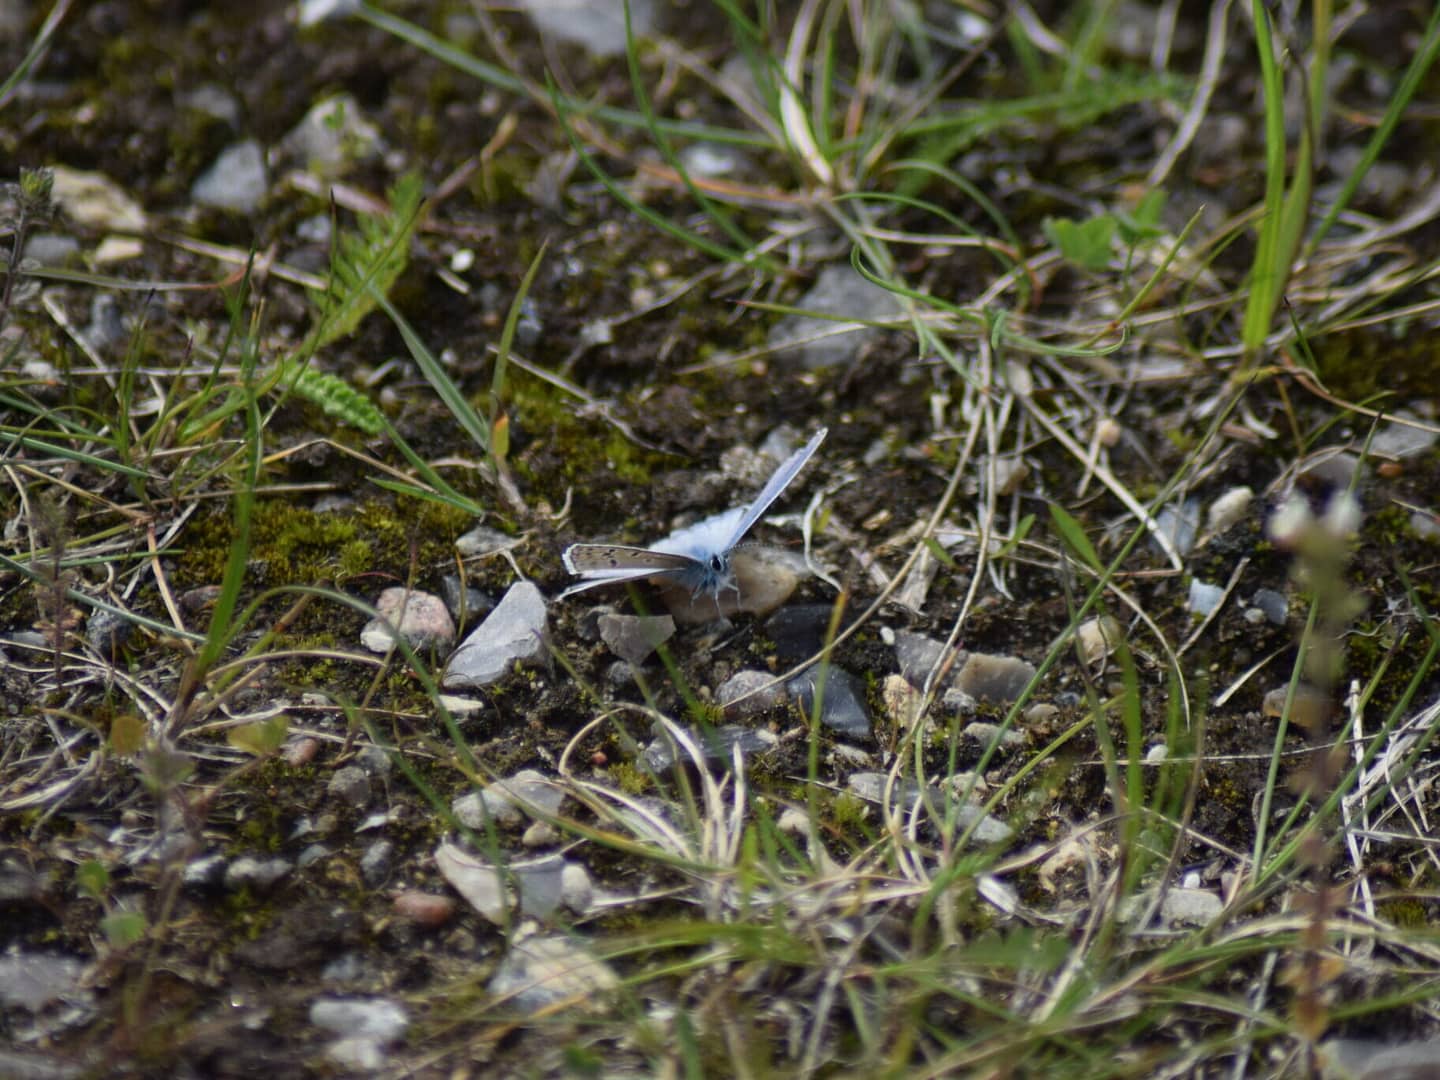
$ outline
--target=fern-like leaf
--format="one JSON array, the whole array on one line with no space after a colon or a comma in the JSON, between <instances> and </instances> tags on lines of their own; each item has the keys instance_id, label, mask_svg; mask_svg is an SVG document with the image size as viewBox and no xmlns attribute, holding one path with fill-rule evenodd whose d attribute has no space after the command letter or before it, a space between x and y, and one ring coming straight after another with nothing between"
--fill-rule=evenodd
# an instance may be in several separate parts
<instances>
[{"instance_id":1,"label":"fern-like leaf","mask_svg":"<svg viewBox=\"0 0 1440 1080\"><path fill-rule=\"evenodd\" d=\"M421 199L421 180L418 174L409 173L399 179L389 193L391 212L386 215L362 215L355 230L341 230L334 245L329 289L311 294L319 316L301 354L316 350L353 332L360 322L375 306L374 294L386 295L406 266L410 239L418 222Z\"/></svg>"},{"instance_id":2,"label":"fern-like leaf","mask_svg":"<svg viewBox=\"0 0 1440 1080\"><path fill-rule=\"evenodd\" d=\"M293 393L320 406L325 413L370 435L379 435L385 428L384 416L373 402L338 376L306 367L298 373L291 387Z\"/></svg>"},{"instance_id":3,"label":"fern-like leaf","mask_svg":"<svg viewBox=\"0 0 1440 1080\"><path fill-rule=\"evenodd\" d=\"M339 231L333 246L329 287L311 294L316 311L315 324L299 349L281 363L275 380L298 396L320 406L325 413L373 436L385 430L384 416L374 403L338 376L313 369L309 364L318 349L352 333L405 269L411 236L420 217L421 177L412 173L400 178L389 192L391 211L383 215L361 215L355 228Z\"/></svg>"}]
</instances>

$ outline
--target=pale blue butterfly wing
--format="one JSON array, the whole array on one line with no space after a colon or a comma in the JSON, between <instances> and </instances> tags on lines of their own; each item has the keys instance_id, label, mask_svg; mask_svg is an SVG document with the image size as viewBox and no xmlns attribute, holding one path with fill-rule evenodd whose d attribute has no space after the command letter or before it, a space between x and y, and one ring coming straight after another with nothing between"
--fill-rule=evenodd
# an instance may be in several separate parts
<instances>
[{"instance_id":1,"label":"pale blue butterfly wing","mask_svg":"<svg viewBox=\"0 0 1440 1080\"><path fill-rule=\"evenodd\" d=\"M771 476L761 491L745 510L721 551L726 554L733 549L792 481L816 451L828 433L828 429L822 428L811 438L807 444L788 458Z\"/></svg>"},{"instance_id":2,"label":"pale blue butterfly wing","mask_svg":"<svg viewBox=\"0 0 1440 1080\"><path fill-rule=\"evenodd\" d=\"M792 481L816 451L828 432L822 428L799 450L779 466L750 505L724 512L673 533L650 548L605 544L574 544L561 555L567 571L587 579L564 590L561 598L601 585L648 579L671 581L697 594L708 591L717 596L723 589L735 587L730 567L730 554L738 543Z\"/></svg>"},{"instance_id":3,"label":"pale blue butterfly wing","mask_svg":"<svg viewBox=\"0 0 1440 1080\"><path fill-rule=\"evenodd\" d=\"M562 560L569 573L587 579L569 587L561 593L560 599L602 585L643 579L663 575L684 575L686 571L693 571L700 566L696 559L682 553L614 544L575 544L563 551Z\"/></svg>"}]
</instances>

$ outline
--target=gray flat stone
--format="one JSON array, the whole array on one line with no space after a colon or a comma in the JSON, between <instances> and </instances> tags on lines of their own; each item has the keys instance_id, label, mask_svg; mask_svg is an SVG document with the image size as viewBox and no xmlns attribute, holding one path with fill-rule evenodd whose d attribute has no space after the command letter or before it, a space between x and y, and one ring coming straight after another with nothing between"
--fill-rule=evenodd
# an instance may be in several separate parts
<instances>
[{"instance_id":1,"label":"gray flat stone","mask_svg":"<svg viewBox=\"0 0 1440 1080\"><path fill-rule=\"evenodd\" d=\"M972 653L967 659L956 680L958 688L978 701L988 701L999 704L1007 704L1018 699L1024 688L1035 675L1037 668L1021 658Z\"/></svg>"},{"instance_id":2,"label":"gray flat stone","mask_svg":"<svg viewBox=\"0 0 1440 1080\"><path fill-rule=\"evenodd\" d=\"M716 700L731 715L741 718L756 715L784 702L786 695L784 683L779 681L769 672L748 669L737 672L716 689Z\"/></svg>"},{"instance_id":3,"label":"gray flat stone","mask_svg":"<svg viewBox=\"0 0 1440 1080\"><path fill-rule=\"evenodd\" d=\"M508 1009L528 1014L569 1000L582 1007L597 1007L602 1004L595 999L619 986L619 980L611 968L566 937L532 937L515 944L506 955L488 986L491 995L504 1000Z\"/></svg>"},{"instance_id":4,"label":"gray flat stone","mask_svg":"<svg viewBox=\"0 0 1440 1080\"><path fill-rule=\"evenodd\" d=\"M191 190L191 197L199 204L217 209L246 213L256 210L267 193L268 183L263 151L257 141L245 140L224 150L216 160L195 182Z\"/></svg>"},{"instance_id":5,"label":"gray flat stone","mask_svg":"<svg viewBox=\"0 0 1440 1080\"><path fill-rule=\"evenodd\" d=\"M830 666L822 681L820 668L813 668L791 679L786 686L807 718L814 707L818 688L820 692L820 720L822 724L850 738L869 738L871 734L871 723L863 698L863 689L858 679L841 669Z\"/></svg>"},{"instance_id":6,"label":"gray flat stone","mask_svg":"<svg viewBox=\"0 0 1440 1080\"><path fill-rule=\"evenodd\" d=\"M885 330L843 319L882 320L895 318L903 309L894 295L863 278L848 264L835 263L823 269L811 289L795 303L795 308L843 317L839 320L806 315L790 315L779 321L770 332L769 343L780 361L816 368L853 361L862 349L881 339Z\"/></svg>"},{"instance_id":7,"label":"gray flat stone","mask_svg":"<svg viewBox=\"0 0 1440 1080\"><path fill-rule=\"evenodd\" d=\"M512 585L495 609L466 639L447 664L443 685L447 689L478 688L500 681L516 664L535 664L543 662L547 654L545 639L546 625L545 601L538 588L532 582L520 581Z\"/></svg>"},{"instance_id":8,"label":"gray flat stone","mask_svg":"<svg viewBox=\"0 0 1440 1080\"><path fill-rule=\"evenodd\" d=\"M598 627L602 640L615 655L638 667L662 644L669 640L676 632L675 618L668 616L642 616L605 613L599 616Z\"/></svg>"}]
</instances>

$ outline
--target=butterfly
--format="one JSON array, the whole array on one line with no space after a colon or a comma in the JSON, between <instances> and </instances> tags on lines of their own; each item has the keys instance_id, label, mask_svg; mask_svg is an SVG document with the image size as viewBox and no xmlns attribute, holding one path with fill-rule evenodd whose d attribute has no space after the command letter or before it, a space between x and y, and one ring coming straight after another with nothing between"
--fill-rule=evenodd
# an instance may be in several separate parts
<instances>
[{"instance_id":1,"label":"butterfly","mask_svg":"<svg viewBox=\"0 0 1440 1080\"><path fill-rule=\"evenodd\" d=\"M677 531L649 548L611 544L573 544L563 552L562 560L569 573L585 579L563 591L561 598L602 585L647 579L688 589L695 595L708 592L718 600L722 590L737 589L731 563L732 553L748 531L795 478L825 439L828 430L823 428L776 469L754 500L747 506L735 508Z\"/></svg>"}]
</instances>

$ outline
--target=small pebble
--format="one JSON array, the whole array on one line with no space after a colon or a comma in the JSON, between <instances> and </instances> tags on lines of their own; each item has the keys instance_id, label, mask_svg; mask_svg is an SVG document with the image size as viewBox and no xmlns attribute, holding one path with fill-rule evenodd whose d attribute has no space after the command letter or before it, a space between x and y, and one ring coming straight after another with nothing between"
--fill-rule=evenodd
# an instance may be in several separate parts
<instances>
[{"instance_id":1,"label":"small pebble","mask_svg":"<svg viewBox=\"0 0 1440 1080\"><path fill-rule=\"evenodd\" d=\"M544 597L533 582L519 580L510 588L497 606L451 656L447 664L443 684L449 690L485 687L502 679L518 664L544 664L550 657L546 642L547 613Z\"/></svg>"},{"instance_id":2,"label":"small pebble","mask_svg":"<svg viewBox=\"0 0 1440 1080\"><path fill-rule=\"evenodd\" d=\"M998 742L1001 749L1007 750L1023 747L1027 741L1023 732L1014 730L1002 731L1001 725L984 721L972 721L966 725L962 732L964 737L980 744L982 748L987 748Z\"/></svg>"},{"instance_id":3,"label":"small pebble","mask_svg":"<svg viewBox=\"0 0 1440 1080\"><path fill-rule=\"evenodd\" d=\"M988 701L998 704L1007 704L1016 700L1036 674L1035 666L1021 658L972 653L967 659L956 680L958 688L978 701Z\"/></svg>"},{"instance_id":4,"label":"small pebble","mask_svg":"<svg viewBox=\"0 0 1440 1080\"><path fill-rule=\"evenodd\" d=\"M886 676L882 686L882 698L887 715L898 730L909 731L920 717L923 694L901 675L891 674Z\"/></svg>"},{"instance_id":5,"label":"small pebble","mask_svg":"<svg viewBox=\"0 0 1440 1080\"><path fill-rule=\"evenodd\" d=\"M316 756L320 747L320 741L312 737L304 737L288 742L283 753L286 764L292 768L299 768L310 763Z\"/></svg>"},{"instance_id":6,"label":"small pebble","mask_svg":"<svg viewBox=\"0 0 1440 1080\"><path fill-rule=\"evenodd\" d=\"M1213 535L1223 532L1244 519L1254 498L1254 491L1247 486L1238 486L1217 497L1208 509L1206 521L1207 531Z\"/></svg>"},{"instance_id":7,"label":"small pebble","mask_svg":"<svg viewBox=\"0 0 1440 1080\"><path fill-rule=\"evenodd\" d=\"M388 877L391 869L394 846L389 840L379 839L370 845L361 859L360 865L361 875L366 885L372 889L380 887Z\"/></svg>"},{"instance_id":8,"label":"small pebble","mask_svg":"<svg viewBox=\"0 0 1440 1080\"><path fill-rule=\"evenodd\" d=\"M1198 616L1207 616L1217 608L1224 595L1224 588L1195 579L1191 581L1189 591L1189 608L1192 613Z\"/></svg>"},{"instance_id":9,"label":"small pebble","mask_svg":"<svg viewBox=\"0 0 1440 1080\"><path fill-rule=\"evenodd\" d=\"M432 928L442 926L452 918L455 910L455 901L449 897L416 890L407 890L397 895L392 902L395 913L420 925Z\"/></svg>"},{"instance_id":10,"label":"small pebble","mask_svg":"<svg viewBox=\"0 0 1440 1080\"><path fill-rule=\"evenodd\" d=\"M784 702L786 696L784 684L768 672L757 670L743 670L736 673L719 686L716 692L716 700L731 715L741 718L757 715Z\"/></svg>"},{"instance_id":11,"label":"small pebble","mask_svg":"<svg viewBox=\"0 0 1440 1080\"><path fill-rule=\"evenodd\" d=\"M1119 621L1112 616L1107 615L1089 619L1077 628L1076 634L1082 661L1088 666L1093 667L1109 655L1124 638L1124 630Z\"/></svg>"},{"instance_id":12,"label":"small pebble","mask_svg":"<svg viewBox=\"0 0 1440 1080\"><path fill-rule=\"evenodd\" d=\"M1258 589L1252 598L1251 603L1263 613L1264 617L1274 624L1282 626L1288 622L1288 600L1284 594L1270 589Z\"/></svg>"},{"instance_id":13,"label":"small pebble","mask_svg":"<svg viewBox=\"0 0 1440 1080\"><path fill-rule=\"evenodd\" d=\"M1296 687L1290 713L1291 721L1310 731L1322 731L1334 710L1334 704L1330 695L1312 686L1302 683ZM1276 718L1283 716L1289 692L1288 685L1273 689L1265 695L1262 704L1263 715Z\"/></svg>"},{"instance_id":14,"label":"small pebble","mask_svg":"<svg viewBox=\"0 0 1440 1080\"><path fill-rule=\"evenodd\" d=\"M672 616L647 616L625 615L606 613L599 617L599 633L608 648L617 656L638 667L661 645L668 641L676 633L676 622Z\"/></svg>"},{"instance_id":15,"label":"small pebble","mask_svg":"<svg viewBox=\"0 0 1440 1080\"><path fill-rule=\"evenodd\" d=\"M787 687L796 700L801 712L808 718L813 710L818 691L820 699L820 722L847 737L856 738L868 738L871 733L871 724L863 699L863 689L857 679L849 673L832 666L822 675L821 668L813 668L791 679Z\"/></svg>"},{"instance_id":16,"label":"small pebble","mask_svg":"<svg viewBox=\"0 0 1440 1080\"><path fill-rule=\"evenodd\" d=\"M385 653L392 647L396 633L413 649L442 648L453 642L455 635L454 623L443 601L435 595L393 586L383 591L375 602L377 618L367 623L361 634L362 644L372 652Z\"/></svg>"},{"instance_id":17,"label":"small pebble","mask_svg":"<svg viewBox=\"0 0 1440 1080\"><path fill-rule=\"evenodd\" d=\"M356 765L348 765L337 770L328 783L327 790L334 797L348 805L358 808L364 806L371 794L371 786L369 778L364 769Z\"/></svg>"},{"instance_id":18,"label":"small pebble","mask_svg":"<svg viewBox=\"0 0 1440 1080\"><path fill-rule=\"evenodd\" d=\"M245 888L260 892L265 892L290 873L293 868L290 862L282 858L274 858L263 860L250 856L243 856L233 861L227 868L224 877L225 887L236 891Z\"/></svg>"},{"instance_id":19,"label":"small pebble","mask_svg":"<svg viewBox=\"0 0 1440 1080\"><path fill-rule=\"evenodd\" d=\"M591 1010L604 1009L607 993L619 987L619 979L610 967L584 950L569 936L533 937L517 943L508 951L488 986L491 997L512 1012L530 1014L563 1002L573 1002L576 1008Z\"/></svg>"}]
</instances>

